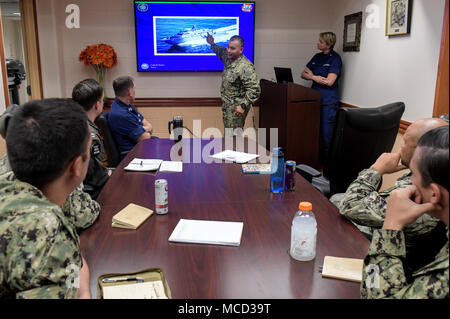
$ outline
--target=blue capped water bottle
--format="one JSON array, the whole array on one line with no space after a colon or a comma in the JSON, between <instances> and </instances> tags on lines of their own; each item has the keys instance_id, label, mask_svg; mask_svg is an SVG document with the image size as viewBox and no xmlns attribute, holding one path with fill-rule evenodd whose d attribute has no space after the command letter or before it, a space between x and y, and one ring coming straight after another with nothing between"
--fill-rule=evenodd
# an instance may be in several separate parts
<instances>
[{"instance_id":1,"label":"blue capped water bottle","mask_svg":"<svg viewBox=\"0 0 450 319\"><path fill-rule=\"evenodd\" d=\"M284 183L284 153L281 147L276 147L272 149L271 162L271 169L270 184L270 188L271 192L276 193L280 193L283 191Z\"/></svg>"}]
</instances>

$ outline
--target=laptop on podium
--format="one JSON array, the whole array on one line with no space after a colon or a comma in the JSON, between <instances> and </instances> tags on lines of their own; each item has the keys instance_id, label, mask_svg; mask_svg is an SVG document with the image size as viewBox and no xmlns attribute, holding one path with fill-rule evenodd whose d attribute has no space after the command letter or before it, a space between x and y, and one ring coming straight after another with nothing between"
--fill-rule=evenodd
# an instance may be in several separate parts
<instances>
[{"instance_id":1,"label":"laptop on podium","mask_svg":"<svg viewBox=\"0 0 450 319\"><path fill-rule=\"evenodd\" d=\"M291 83L289 82L293 83L293 79L292 72L291 68L275 67L274 67L277 83L283 83L281 84Z\"/></svg>"}]
</instances>

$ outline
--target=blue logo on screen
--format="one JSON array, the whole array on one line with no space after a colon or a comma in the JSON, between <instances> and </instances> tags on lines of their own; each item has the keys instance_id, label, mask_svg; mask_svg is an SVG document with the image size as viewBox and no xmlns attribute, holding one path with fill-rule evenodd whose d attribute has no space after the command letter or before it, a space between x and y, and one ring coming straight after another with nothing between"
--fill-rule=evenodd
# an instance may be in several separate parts
<instances>
[{"instance_id":1,"label":"blue logo on screen","mask_svg":"<svg viewBox=\"0 0 450 319\"><path fill-rule=\"evenodd\" d=\"M141 66L142 69L147 70L149 68L149 64L145 63L142 63Z\"/></svg>"},{"instance_id":2,"label":"blue logo on screen","mask_svg":"<svg viewBox=\"0 0 450 319\"><path fill-rule=\"evenodd\" d=\"M142 12L146 12L148 9L148 5L144 3L140 3L142 4L138 4L137 9Z\"/></svg>"}]
</instances>

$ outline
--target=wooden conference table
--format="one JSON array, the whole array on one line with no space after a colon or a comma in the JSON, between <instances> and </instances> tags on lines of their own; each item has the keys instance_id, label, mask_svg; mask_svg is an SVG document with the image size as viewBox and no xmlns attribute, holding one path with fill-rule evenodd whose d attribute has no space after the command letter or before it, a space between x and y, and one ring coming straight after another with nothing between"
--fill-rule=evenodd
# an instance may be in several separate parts
<instances>
[{"instance_id":1,"label":"wooden conference table","mask_svg":"<svg viewBox=\"0 0 450 319\"><path fill-rule=\"evenodd\" d=\"M167 139L153 139L140 142L120 164L105 186L98 199L102 209L98 220L81 234L81 248L90 269L90 285L93 299L97 296L97 279L101 274L132 272L155 267L163 270L174 298L186 299L197 298L359 298L359 283L323 278L318 270L326 255L339 257L364 258L370 243L328 200L296 172L296 191L272 194L269 188L269 175L243 174L239 164L222 161L208 164L199 154L200 149L211 155L217 152L211 145L225 149L223 139L208 140L184 139L174 147L172 160L183 160L183 173L169 173L129 172L122 169L134 158L149 158L170 160L170 154L174 141ZM169 243L168 239L180 218L244 222L240 247L195 244ZM300 201L311 201L318 225L316 258L308 262L295 261L289 254L291 223ZM154 210L154 181L161 178L167 179L169 191L169 213L165 215L154 214L135 231L111 227L112 216L131 202ZM245 148L236 150L251 152L246 139Z\"/></svg>"}]
</instances>

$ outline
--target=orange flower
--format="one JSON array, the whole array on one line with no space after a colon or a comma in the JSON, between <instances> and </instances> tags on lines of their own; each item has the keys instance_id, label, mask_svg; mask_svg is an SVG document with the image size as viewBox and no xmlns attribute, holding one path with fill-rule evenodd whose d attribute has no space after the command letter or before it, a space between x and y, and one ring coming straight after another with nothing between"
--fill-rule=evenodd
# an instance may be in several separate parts
<instances>
[{"instance_id":1,"label":"orange flower","mask_svg":"<svg viewBox=\"0 0 450 319\"><path fill-rule=\"evenodd\" d=\"M111 68L117 64L117 55L112 46L106 44L100 43L102 44L97 44L89 45L80 53L79 57L79 61L83 61L85 65L93 65L101 67Z\"/></svg>"}]
</instances>

